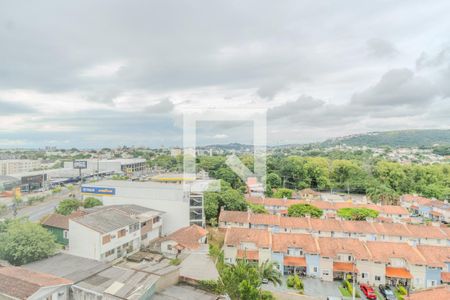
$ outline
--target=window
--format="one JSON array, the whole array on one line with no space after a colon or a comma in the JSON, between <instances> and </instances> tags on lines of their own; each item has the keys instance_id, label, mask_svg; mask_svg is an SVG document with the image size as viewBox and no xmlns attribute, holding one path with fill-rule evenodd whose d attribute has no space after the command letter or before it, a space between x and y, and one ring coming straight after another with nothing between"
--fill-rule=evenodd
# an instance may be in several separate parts
<instances>
[{"instance_id":1,"label":"window","mask_svg":"<svg viewBox=\"0 0 450 300\"><path fill-rule=\"evenodd\" d=\"M153 218L153 224L158 223L160 221L160 217L159 216L155 216L157 217Z\"/></svg>"},{"instance_id":2,"label":"window","mask_svg":"<svg viewBox=\"0 0 450 300\"><path fill-rule=\"evenodd\" d=\"M323 270L322 273L323 276L328 276L329 274L329 270Z\"/></svg>"},{"instance_id":3,"label":"window","mask_svg":"<svg viewBox=\"0 0 450 300\"><path fill-rule=\"evenodd\" d=\"M361 278L366 279L369 277L368 273L363 272L362 274L361 272Z\"/></svg>"},{"instance_id":4,"label":"window","mask_svg":"<svg viewBox=\"0 0 450 300\"><path fill-rule=\"evenodd\" d=\"M118 238L120 238L126 235L126 229L121 229L123 230L118 231Z\"/></svg>"},{"instance_id":5,"label":"window","mask_svg":"<svg viewBox=\"0 0 450 300\"><path fill-rule=\"evenodd\" d=\"M111 237L110 235L106 235L102 237L102 244L106 244L110 242L111 241Z\"/></svg>"},{"instance_id":6,"label":"window","mask_svg":"<svg viewBox=\"0 0 450 300\"><path fill-rule=\"evenodd\" d=\"M375 281L381 281L381 276L375 276Z\"/></svg>"},{"instance_id":7,"label":"window","mask_svg":"<svg viewBox=\"0 0 450 300\"><path fill-rule=\"evenodd\" d=\"M69 231L65 230L63 232L63 237L66 239L68 239L68 232Z\"/></svg>"},{"instance_id":8,"label":"window","mask_svg":"<svg viewBox=\"0 0 450 300\"><path fill-rule=\"evenodd\" d=\"M113 255L115 253L115 249L112 249L106 252L105 253L105 257L107 257Z\"/></svg>"},{"instance_id":9,"label":"window","mask_svg":"<svg viewBox=\"0 0 450 300\"><path fill-rule=\"evenodd\" d=\"M143 240L147 239L148 235L147 233L141 236L141 240Z\"/></svg>"},{"instance_id":10,"label":"window","mask_svg":"<svg viewBox=\"0 0 450 300\"><path fill-rule=\"evenodd\" d=\"M131 233L139 230L139 223L136 223L129 226L129 232Z\"/></svg>"},{"instance_id":11,"label":"window","mask_svg":"<svg viewBox=\"0 0 450 300\"><path fill-rule=\"evenodd\" d=\"M172 250L172 245L168 245L167 248L168 250Z\"/></svg>"},{"instance_id":12,"label":"window","mask_svg":"<svg viewBox=\"0 0 450 300\"><path fill-rule=\"evenodd\" d=\"M318 267L313 267L313 272L316 273L318 272Z\"/></svg>"},{"instance_id":13,"label":"window","mask_svg":"<svg viewBox=\"0 0 450 300\"><path fill-rule=\"evenodd\" d=\"M352 261L352 256L348 256L348 261Z\"/></svg>"}]
</instances>

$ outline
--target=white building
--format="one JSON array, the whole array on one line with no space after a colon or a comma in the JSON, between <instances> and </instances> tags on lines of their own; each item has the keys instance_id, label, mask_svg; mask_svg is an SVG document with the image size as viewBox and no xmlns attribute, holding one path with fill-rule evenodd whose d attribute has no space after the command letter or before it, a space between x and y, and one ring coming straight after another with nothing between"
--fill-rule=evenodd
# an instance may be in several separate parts
<instances>
[{"instance_id":1,"label":"white building","mask_svg":"<svg viewBox=\"0 0 450 300\"><path fill-rule=\"evenodd\" d=\"M163 216L163 234L169 234L181 228L195 224L204 227L205 221L203 202L203 189L208 186L208 181L197 180L190 183L141 182L137 182L114 180L105 180L97 182L82 185L81 192L86 197L93 196L102 200L104 205L125 204L133 204L165 212Z\"/></svg>"},{"instance_id":2,"label":"white building","mask_svg":"<svg viewBox=\"0 0 450 300\"><path fill-rule=\"evenodd\" d=\"M78 160L86 162L86 171L93 174L96 173L123 173L133 175L141 175L147 172L147 164L145 159L137 158L132 159L124 159L102 160L94 159ZM68 162L64 162L64 169L73 169L74 165L73 160Z\"/></svg>"},{"instance_id":3,"label":"white building","mask_svg":"<svg viewBox=\"0 0 450 300\"><path fill-rule=\"evenodd\" d=\"M34 160L22 159L20 160L0 160L0 175L4 176L32 171L41 167L41 161L39 160Z\"/></svg>"},{"instance_id":4,"label":"white building","mask_svg":"<svg viewBox=\"0 0 450 300\"><path fill-rule=\"evenodd\" d=\"M69 254L102 261L112 261L118 258L130 255L160 236L161 232L163 212L152 210L135 205L117 205L113 206L96 207L81 217L69 220Z\"/></svg>"}]
</instances>

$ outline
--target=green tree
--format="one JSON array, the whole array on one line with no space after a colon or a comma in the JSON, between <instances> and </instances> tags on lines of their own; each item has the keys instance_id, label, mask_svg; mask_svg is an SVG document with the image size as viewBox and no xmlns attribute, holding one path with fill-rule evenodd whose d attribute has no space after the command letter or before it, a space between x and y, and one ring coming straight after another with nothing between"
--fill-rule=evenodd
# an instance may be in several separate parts
<instances>
[{"instance_id":1,"label":"green tree","mask_svg":"<svg viewBox=\"0 0 450 300\"><path fill-rule=\"evenodd\" d=\"M14 265L20 265L25 264L42 259L54 254L59 247L55 240L54 236L38 224L26 220L20 219L18 220L10 221L0 233L0 258L6 260Z\"/></svg>"},{"instance_id":2,"label":"green tree","mask_svg":"<svg viewBox=\"0 0 450 300\"><path fill-rule=\"evenodd\" d=\"M293 190L285 188L279 188L274 192L273 197L278 198L292 198L293 192Z\"/></svg>"},{"instance_id":3,"label":"green tree","mask_svg":"<svg viewBox=\"0 0 450 300\"><path fill-rule=\"evenodd\" d=\"M342 208L337 211L337 215L342 218L348 220L355 220L359 221L366 220L369 218L374 218L378 217L379 213L378 211L372 209L364 208Z\"/></svg>"},{"instance_id":4,"label":"green tree","mask_svg":"<svg viewBox=\"0 0 450 300\"><path fill-rule=\"evenodd\" d=\"M308 204L293 204L295 205L291 205L288 209L288 216L293 217L304 217L308 215L312 217L313 218L319 218L322 216L323 212L322 210L312 205Z\"/></svg>"},{"instance_id":5,"label":"green tree","mask_svg":"<svg viewBox=\"0 0 450 300\"><path fill-rule=\"evenodd\" d=\"M219 203L221 203L221 196L219 193L213 192L205 192L204 195L204 207L205 217L207 221L217 217L219 213Z\"/></svg>"},{"instance_id":6,"label":"green tree","mask_svg":"<svg viewBox=\"0 0 450 300\"><path fill-rule=\"evenodd\" d=\"M278 174L274 173L270 173L267 175L266 184L272 187L273 188L277 188L281 187L282 182L281 178Z\"/></svg>"},{"instance_id":7,"label":"green tree","mask_svg":"<svg viewBox=\"0 0 450 300\"><path fill-rule=\"evenodd\" d=\"M238 211L243 211L247 209L247 203L242 193L232 188L228 182L221 180L220 183L220 191L216 192L209 191L205 193L204 203L205 209L205 215L207 222L213 218L217 219L222 206L225 210Z\"/></svg>"},{"instance_id":8,"label":"green tree","mask_svg":"<svg viewBox=\"0 0 450 300\"><path fill-rule=\"evenodd\" d=\"M89 197L84 200L83 205L84 208L91 208L97 206L101 206L103 205L102 201L96 198L92 197Z\"/></svg>"},{"instance_id":9,"label":"green tree","mask_svg":"<svg viewBox=\"0 0 450 300\"><path fill-rule=\"evenodd\" d=\"M265 207L263 205L259 204L255 204L249 203L249 207L253 213L260 214L267 214L269 213Z\"/></svg>"},{"instance_id":10,"label":"green tree","mask_svg":"<svg viewBox=\"0 0 450 300\"><path fill-rule=\"evenodd\" d=\"M259 264L258 268L260 275L261 279L266 279L271 282L275 285L281 285L282 283L282 276L277 267L277 264L271 261L266 261L261 264Z\"/></svg>"},{"instance_id":11,"label":"green tree","mask_svg":"<svg viewBox=\"0 0 450 300\"><path fill-rule=\"evenodd\" d=\"M57 213L64 215L68 215L79 208L82 204L79 200L73 199L66 199L62 201L61 201L57 207L56 210Z\"/></svg>"}]
</instances>

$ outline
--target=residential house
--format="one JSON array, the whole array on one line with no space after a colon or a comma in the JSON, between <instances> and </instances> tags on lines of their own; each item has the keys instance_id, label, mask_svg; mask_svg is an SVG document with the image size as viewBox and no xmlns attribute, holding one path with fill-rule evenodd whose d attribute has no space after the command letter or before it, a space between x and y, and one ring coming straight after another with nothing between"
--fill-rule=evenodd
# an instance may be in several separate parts
<instances>
[{"instance_id":1,"label":"residential house","mask_svg":"<svg viewBox=\"0 0 450 300\"><path fill-rule=\"evenodd\" d=\"M239 259L246 259L257 263L261 263L271 260L271 235L269 231L264 229L229 228L226 232L224 242L224 261L233 264Z\"/></svg>"},{"instance_id":2,"label":"residential house","mask_svg":"<svg viewBox=\"0 0 450 300\"><path fill-rule=\"evenodd\" d=\"M161 252L165 255L169 257L175 257L184 252L188 252L197 250L207 243L207 237L208 231L205 229L195 224L191 225L192 226L182 228L162 239L161 244Z\"/></svg>"},{"instance_id":3,"label":"residential house","mask_svg":"<svg viewBox=\"0 0 450 300\"><path fill-rule=\"evenodd\" d=\"M41 221L41 225L54 235L58 243L67 246L69 243L69 238L68 234L69 230L69 217L61 214L54 213L47 216Z\"/></svg>"},{"instance_id":4,"label":"residential house","mask_svg":"<svg viewBox=\"0 0 450 300\"><path fill-rule=\"evenodd\" d=\"M420 245L416 247L428 263L426 265L425 288L433 287L442 283L446 284L450 283L450 247L439 247L424 245Z\"/></svg>"},{"instance_id":5,"label":"residential house","mask_svg":"<svg viewBox=\"0 0 450 300\"><path fill-rule=\"evenodd\" d=\"M437 286L439 287L435 287L416 291L412 292L412 293L404 299L408 300L414 300L433 299L437 300L444 299L450 299L450 287L448 286Z\"/></svg>"},{"instance_id":6,"label":"residential house","mask_svg":"<svg viewBox=\"0 0 450 300\"><path fill-rule=\"evenodd\" d=\"M75 255L87 258L104 261L112 261L118 258L130 255L146 245L151 241L159 237L162 225L161 212L135 205L116 205L110 206L96 207L87 214L78 218L69 220L69 230L70 234L69 245L69 253Z\"/></svg>"},{"instance_id":7,"label":"residential house","mask_svg":"<svg viewBox=\"0 0 450 300\"><path fill-rule=\"evenodd\" d=\"M0 267L0 299L23 299L36 300L41 299L62 300L69 299L69 289L72 282L69 280L44 273L37 272L22 268L16 267Z\"/></svg>"},{"instance_id":8,"label":"residential house","mask_svg":"<svg viewBox=\"0 0 450 300\"><path fill-rule=\"evenodd\" d=\"M406 243L394 243L396 242L385 243L377 241L372 241L365 243L371 254L371 260L374 262L383 264L386 269L378 271L385 271L375 274L386 279L386 283L393 285L400 283L406 287L421 288L425 287L426 269L426 260L416 247L414 247Z\"/></svg>"}]
</instances>

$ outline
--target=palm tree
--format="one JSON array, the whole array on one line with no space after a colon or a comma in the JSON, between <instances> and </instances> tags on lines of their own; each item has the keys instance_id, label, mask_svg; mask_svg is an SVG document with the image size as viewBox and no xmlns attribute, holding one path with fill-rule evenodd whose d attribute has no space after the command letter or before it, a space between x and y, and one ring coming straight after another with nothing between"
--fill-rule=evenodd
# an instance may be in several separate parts
<instances>
[{"instance_id":1,"label":"palm tree","mask_svg":"<svg viewBox=\"0 0 450 300\"><path fill-rule=\"evenodd\" d=\"M271 282L275 285L281 285L282 283L282 276L279 270L278 269L278 264L274 262L270 261L266 261L264 262L258 266L258 270L260 274L261 279L266 279Z\"/></svg>"}]
</instances>

